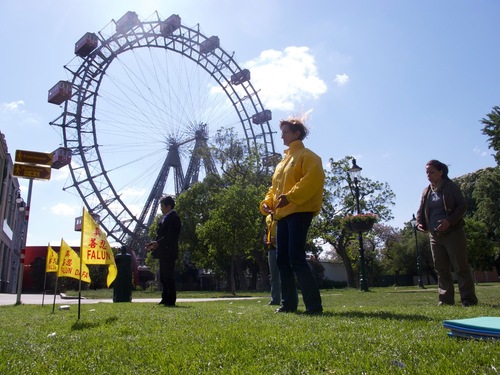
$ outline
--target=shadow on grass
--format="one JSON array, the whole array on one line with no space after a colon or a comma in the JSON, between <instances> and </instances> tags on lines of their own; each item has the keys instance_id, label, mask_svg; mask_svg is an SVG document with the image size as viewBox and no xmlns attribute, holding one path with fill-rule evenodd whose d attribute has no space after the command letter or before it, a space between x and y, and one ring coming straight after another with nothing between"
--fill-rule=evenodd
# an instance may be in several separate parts
<instances>
[{"instance_id":1,"label":"shadow on grass","mask_svg":"<svg viewBox=\"0 0 500 375\"><path fill-rule=\"evenodd\" d=\"M154 306L153 304L153 308L168 310L175 309L173 310L180 309L187 309L192 307L193 306L182 305L176 304L175 306L171 306L159 304L155 304Z\"/></svg>"},{"instance_id":2,"label":"shadow on grass","mask_svg":"<svg viewBox=\"0 0 500 375\"><path fill-rule=\"evenodd\" d=\"M100 326L103 322L97 322L91 321L93 322L87 321L83 322L81 321L77 321L72 325L71 329L74 330L82 330L95 328ZM118 321L118 317L115 316L107 318L104 322L104 324L112 324L117 321Z\"/></svg>"},{"instance_id":3,"label":"shadow on grass","mask_svg":"<svg viewBox=\"0 0 500 375\"><path fill-rule=\"evenodd\" d=\"M393 320L395 319L400 320L425 321L432 321L433 319L427 316L414 314L401 314L385 311L370 312L354 311L348 312L342 312L338 313L330 312L324 312L321 316L336 317L359 318L371 318Z\"/></svg>"},{"instance_id":4,"label":"shadow on grass","mask_svg":"<svg viewBox=\"0 0 500 375\"><path fill-rule=\"evenodd\" d=\"M497 309L500 308L500 305L499 304L495 304L486 302L480 301L482 306L483 304L484 306Z\"/></svg>"}]
</instances>

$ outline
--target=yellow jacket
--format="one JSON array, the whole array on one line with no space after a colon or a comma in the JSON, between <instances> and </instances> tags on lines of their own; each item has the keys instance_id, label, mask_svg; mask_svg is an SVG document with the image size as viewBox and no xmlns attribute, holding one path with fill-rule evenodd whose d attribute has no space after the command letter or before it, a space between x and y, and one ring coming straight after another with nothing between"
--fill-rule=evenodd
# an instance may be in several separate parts
<instances>
[{"instance_id":1,"label":"yellow jacket","mask_svg":"<svg viewBox=\"0 0 500 375\"><path fill-rule=\"evenodd\" d=\"M266 218L266 224L267 226L265 243L270 247L276 248L276 222L271 214L268 214Z\"/></svg>"},{"instance_id":2,"label":"yellow jacket","mask_svg":"<svg viewBox=\"0 0 500 375\"><path fill-rule=\"evenodd\" d=\"M302 212L313 212L316 216L319 212L322 204L324 183L325 177L321 158L309 149L305 148L302 141L296 140L291 143L289 149L285 150L285 155L283 159L277 166L272 179L272 184L260 206L260 210L263 215L268 215L261 207L265 204L274 210L274 219L278 220L293 213ZM290 204L283 207L276 209L277 199L281 194L285 194Z\"/></svg>"}]
</instances>

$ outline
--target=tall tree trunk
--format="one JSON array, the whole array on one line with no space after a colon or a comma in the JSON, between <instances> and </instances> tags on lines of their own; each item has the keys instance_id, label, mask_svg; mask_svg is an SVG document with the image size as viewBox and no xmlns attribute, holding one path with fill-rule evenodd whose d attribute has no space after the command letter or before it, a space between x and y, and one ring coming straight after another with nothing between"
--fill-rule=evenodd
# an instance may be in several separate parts
<instances>
[{"instance_id":1,"label":"tall tree trunk","mask_svg":"<svg viewBox=\"0 0 500 375\"><path fill-rule=\"evenodd\" d=\"M346 271L348 288L349 287L356 287L357 283L356 284L354 272L352 266L351 260L347 254L345 246L337 244L332 244L330 243L335 249L337 253L341 258L343 262Z\"/></svg>"},{"instance_id":2,"label":"tall tree trunk","mask_svg":"<svg viewBox=\"0 0 500 375\"><path fill-rule=\"evenodd\" d=\"M236 296L236 290L235 279L234 274L235 276L235 262L234 255L231 256L230 269L230 281L231 291L232 295Z\"/></svg>"},{"instance_id":3,"label":"tall tree trunk","mask_svg":"<svg viewBox=\"0 0 500 375\"><path fill-rule=\"evenodd\" d=\"M338 256L341 258L345 268L347 279L347 286L353 288L357 287L357 284L354 273L351 260L347 253L346 246L350 243L350 239L346 231L344 229L337 237L333 237L325 241L334 248Z\"/></svg>"},{"instance_id":4,"label":"tall tree trunk","mask_svg":"<svg viewBox=\"0 0 500 375\"><path fill-rule=\"evenodd\" d=\"M244 263L241 258L238 258L236 262L236 271L238 275L238 278L240 282L240 290L248 290L247 279L246 281L244 269L243 267Z\"/></svg>"},{"instance_id":5,"label":"tall tree trunk","mask_svg":"<svg viewBox=\"0 0 500 375\"><path fill-rule=\"evenodd\" d=\"M253 256L258 266L261 277L261 283L257 285L257 290L261 291L270 290L270 285L269 270L268 266L267 257L263 255L262 249L254 249L253 252Z\"/></svg>"}]
</instances>

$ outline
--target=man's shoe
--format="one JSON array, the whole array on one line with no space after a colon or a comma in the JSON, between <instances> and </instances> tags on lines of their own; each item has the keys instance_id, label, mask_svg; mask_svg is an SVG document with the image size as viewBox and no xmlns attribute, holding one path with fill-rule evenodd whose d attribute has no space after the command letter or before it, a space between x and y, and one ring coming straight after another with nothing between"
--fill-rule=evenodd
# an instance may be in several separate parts
<instances>
[{"instance_id":1,"label":"man's shoe","mask_svg":"<svg viewBox=\"0 0 500 375\"><path fill-rule=\"evenodd\" d=\"M322 307L319 308L309 309L308 309L303 313L306 315L321 315L323 311Z\"/></svg>"},{"instance_id":2,"label":"man's shoe","mask_svg":"<svg viewBox=\"0 0 500 375\"><path fill-rule=\"evenodd\" d=\"M464 301L463 303L462 301L462 306L465 307L475 306L479 303L475 302Z\"/></svg>"},{"instance_id":3,"label":"man's shoe","mask_svg":"<svg viewBox=\"0 0 500 375\"><path fill-rule=\"evenodd\" d=\"M296 312L296 309L288 309L283 306L282 306L276 310L275 309L275 313L283 313Z\"/></svg>"},{"instance_id":4,"label":"man's shoe","mask_svg":"<svg viewBox=\"0 0 500 375\"><path fill-rule=\"evenodd\" d=\"M271 301L270 300L269 305L280 305L280 303L278 302Z\"/></svg>"},{"instance_id":5,"label":"man's shoe","mask_svg":"<svg viewBox=\"0 0 500 375\"><path fill-rule=\"evenodd\" d=\"M448 303L443 301L439 301L438 304L438 306L452 306L455 304L453 303Z\"/></svg>"}]
</instances>

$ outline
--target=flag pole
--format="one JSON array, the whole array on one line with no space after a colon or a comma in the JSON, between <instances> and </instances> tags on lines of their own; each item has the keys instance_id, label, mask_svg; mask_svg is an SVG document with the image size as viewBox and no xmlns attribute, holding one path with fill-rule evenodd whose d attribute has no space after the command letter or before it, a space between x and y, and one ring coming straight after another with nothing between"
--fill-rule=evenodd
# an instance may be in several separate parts
<instances>
[{"instance_id":1,"label":"flag pole","mask_svg":"<svg viewBox=\"0 0 500 375\"><path fill-rule=\"evenodd\" d=\"M47 272L45 269L44 283L42 295L42 307L44 307L44 301L46 285Z\"/></svg>"},{"instance_id":2,"label":"flag pole","mask_svg":"<svg viewBox=\"0 0 500 375\"><path fill-rule=\"evenodd\" d=\"M82 226L81 231L80 252L80 267L79 284L78 305L78 320L80 319L81 303L81 280L82 266L83 256L82 252L83 246L83 239L85 220L84 218L85 214L85 207L83 207L82 210Z\"/></svg>"},{"instance_id":3,"label":"flag pole","mask_svg":"<svg viewBox=\"0 0 500 375\"><path fill-rule=\"evenodd\" d=\"M47 263L49 259L49 253L50 241L48 244L47 250L46 263L44 277L44 282L42 294L42 307L44 307L44 299L46 287L47 271Z\"/></svg>"},{"instance_id":4,"label":"flag pole","mask_svg":"<svg viewBox=\"0 0 500 375\"><path fill-rule=\"evenodd\" d=\"M53 306L52 313L54 313L55 309L55 305L57 292L58 280L59 276L59 272L57 272L55 284L54 295L53 302Z\"/></svg>"},{"instance_id":5,"label":"flag pole","mask_svg":"<svg viewBox=\"0 0 500 375\"><path fill-rule=\"evenodd\" d=\"M54 293L53 304L53 308L52 313L54 313L55 309L55 305L57 292L58 282L59 277L59 273L61 269L61 262L63 261L62 250L63 239L61 237L61 244L59 252L58 265L58 269L56 275L56 279Z\"/></svg>"}]
</instances>

